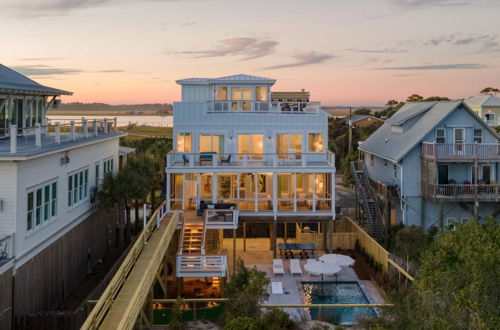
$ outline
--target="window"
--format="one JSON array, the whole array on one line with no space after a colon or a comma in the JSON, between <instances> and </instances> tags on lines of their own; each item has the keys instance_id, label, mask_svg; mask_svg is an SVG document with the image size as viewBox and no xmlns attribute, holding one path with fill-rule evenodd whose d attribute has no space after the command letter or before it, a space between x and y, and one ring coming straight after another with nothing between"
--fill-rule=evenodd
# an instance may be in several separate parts
<instances>
[{"instance_id":1,"label":"window","mask_svg":"<svg viewBox=\"0 0 500 330\"><path fill-rule=\"evenodd\" d=\"M257 134L253 135L247 134L238 134L238 150L239 158L242 159L244 154L251 154L250 159L262 159L262 156L259 155L263 153L263 139L264 141L263 135L259 135Z\"/></svg>"},{"instance_id":2,"label":"window","mask_svg":"<svg viewBox=\"0 0 500 330\"><path fill-rule=\"evenodd\" d=\"M483 139L482 134L482 129L474 129L474 143L482 143Z\"/></svg>"},{"instance_id":3,"label":"window","mask_svg":"<svg viewBox=\"0 0 500 330\"><path fill-rule=\"evenodd\" d=\"M440 143L442 144L446 143L445 134L445 129L443 128L437 128L436 131L436 143Z\"/></svg>"},{"instance_id":4,"label":"window","mask_svg":"<svg viewBox=\"0 0 500 330\"><path fill-rule=\"evenodd\" d=\"M312 152L323 152L323 134L319 133L309 133L309 151Z\"/></svg>"},{"instance_id":5,"label":"window","mask_svg":"<svg viewBox=\"0 0 500 330\"><path fill-rule=\"evenodd\" d=\"M236 102L231 102L231 109L234 110L251 110L252 90L251 88L232 88L231 91L232 100Z\"/></svg>"},{"instance_id":6,"label":"window","mask_svg":"<svg viewBox=\"0 0 500 330\"><path fill-rule=\"evenodd\" d=\"M72 174L68 176L68 206L70 207L87 198L88 196L88 169L85 169L78 172Z\"/></svg>"},{"instance_id":7,"label":"window","mask_svg":"<svg viewBox=\"0 0 500 330\"><path fill-rule=\"evenodd\" d=\"M372 154L370 154L370 167L374 168L374 155Z\"/></svg>"},{"instance_id":8,"label":"window","mask_svg":"<svg viewBox=\"0 0 500 330\"><path fill-rule=\"evenodd\" d=\"M281 155L281 156L293 153L302 153L302 135L296 134L278 134L277 137L278 142L277 145L277 153Z\"/></svg>"},{"instance_id":9,"label":"window","mask_svg":"<svg viewBox=\"0 0 500 330\"><path fill-rule=\"evenodd\" d=\"M485 116L485 121L489 124L494 124L495 122L495 114L493 113L486 113Z\"/></svg>"},{"instance_id":10,"label":"window","mask_svg":"<svg viewBox=\"0 0 500 330\"><path fill-rule=\"evenodd\" d=\"M456 219L454 218L447 218L446 223L446 228L449 230L453 230L453 232L456 228Z\"/></svg>"},{"instance_id":11,"label":"window","mask_svg":"<svg viewBox=\"0 0 500 330\"><path fill-rule=\"evenodd\" d=\"M395 179L399 178L398 177L397 165L395 164L393 164L393 178Z\"/></svg>"},{"instance_id":12,"label":"window","mask_svg":"<svg viewBox=\"0 0 500 330\"><path fill-rule=\"evenodd\" d=\"M190 133L178 133L177 136L177 151L180 152L191 152L192 150L192 134Z\"/></svg>"},{"instance_id":13,"label":"window","mask_svg":"<svg viewBox=\"0 0 500 330\"><path fill-rule=\"evenodd\" d=\"M228 88L226 87L218 87L216 97L217 101L226 101L228 98Z\"/></svg>"},{"instance_id":14,"label":"window","mask_svg":"<svg viewBox=\"0 0 500 330\"><path fill-rule=\"evenodd\" d=\"M386 159L384 162L384 168L387 168L388 166L388 162Z\"/></svg>"},{"instance_id":15,"label":"window","mask_svg":"<svg viewBox=\"0 0 500 330\"><path fill-rule=\"evenodd\" d=\"M268 88L260 86L262 87L256 87L256 91L255 93L256 97L256 101L266 101L267 99L267 89Z\"/></svg>"},{"instance_id":16,"label":"window","mask_svg":"<svg viewBox=\"0 0 500 330\"><path fill-rule=\"evenodd\" d=\"M103 168L103 173L105 177L108 173L113 173L114 165L113 159L109 159L109 160L104 161Z\"/></svg>"},{"instance_id":17,"label":"window","mask_svg":"<svg viewBox=\"0 0 500 330\"><path fill-rule=\"evenodd\" d=\"M100 170L100 165L101 164L97 163L95 165L95 187L98 187L99 186Z\"/></svg>"},{"instance_id":18,"label":"window","mask_svg":"<svg viewBox=\"0 0 500 330\"><path fill-rule=\"evenodd\" d=\"M209 152L224 153L224 137L225 136L221 135L200 134L199 139L199 152Z\"/></svg>"},{"instance_id":19,"label":"window","mask_svg":"<svg viewBox=\"0 0 500 330\"><path fill-rule=\"evenodd\" d=\"M27 192L27 230L28 232L33 230L52 219L57 215L57 182L53 182Z\"/></svg>"}]
</instances>

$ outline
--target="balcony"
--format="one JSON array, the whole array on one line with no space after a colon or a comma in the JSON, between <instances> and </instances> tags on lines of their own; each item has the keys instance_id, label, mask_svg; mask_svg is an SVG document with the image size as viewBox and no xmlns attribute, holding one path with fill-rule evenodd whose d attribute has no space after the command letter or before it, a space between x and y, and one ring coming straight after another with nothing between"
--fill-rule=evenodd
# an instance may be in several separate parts
<instances>
[{"instance_id":1,"label":"balcony","mask_svg":"<svg viewBox=\"0 0 500 330\"><path fill-rule=\"evenodd\" d=\"M245 170L250 168L261 169L277 169L298 167L307 168L322 168L333 169L335 165L335 155L329 151L324 152L306 153L289 153L285 154L269 153L253 154L231 153L219 154L221 153L189 153L171 152L167 154L167 160L166 164L167 168L186 169L191 169L195 168L204 169L219 169L223 170L234 169L240 169Z\"/></svg>"},{"instance_id":2,"label":"balcony","mask_svg":"<svg viewBox=\"0 0 500 330\"><path fill-rule=\"evenodd\" d=\"M208 209L204 211L205 221L205 225L206 229L237 229L238 225L238 217L239 211L236 209Z\"/></svg>"},{"instance_id":3,"label":"balcony","mask_svg":"<svg viewBox=\"0 0 500 330\"><path fill-rule=\"evenodd\" d=\"M489 126L494 127L500 127L500 119L494 119L492 120L484 118L483 119Z\"/></svg>"},{"instance_id":4,"label":"balcony","mask_svg":"<svg viewBox=\"0 0 500 330\"><path fill-rule=\"evenodd\" d=\"M247 100L230 100L226 101L207 101L207 113L259 113L282 114L317 114L320 109L320 102L284 102Z\"/></svg>"},{"instance_id":5,"label":"balcony","mask_svg":"<svg viewBox=\"0 0 500 330\"><path fill-rule=\"evenodd\" d=\"M62 124L58 123L45 125L37 124L33 127L27 128L19 128L15 125L11 125L9 129L5 132L5 138L0 138L0 157L5 156L28 156L67 147L73 144L88 142L124 134L116 132L116 119L112 120L105 119L101 120L89 120L83 119L80 121L72 121L66 124Z\"/></svg>"},{"instance_id":6,"label":"balcony","mask_svg":"<svg viewBox=\"0 0 500 330\"><path fill-rule=\"evenodd\" d=\"M428 143L424 142L422 145L422 157L439 161L445 161L449 162L460 161L473 161L477 160L492 161L500 161L500 144L481 144L477 143L473 144L448 144Z\"/></svg>"},{"instance_id":7,"label":"balcony","mask_svg":"<svg viewBox=\"0 0 500 330\"><path fill-rule=\"evenodd\" d=\"M458 202L456 201L469 202L475 201L490 202L500 202L500 184L476 184L478 185L470 184L438 184L436 185L428 185L428 192L430 197L436 200Z\"/></svg>"},{"instance_id":8,"label":"balcony","mask_svg":"<svg viewBox=\"0 0 500 330\"><path fill-rule=\"evenodd\" d=\"M224 254L220 255L176 255L176 277L225 277L227 272L227 255Z\"/></svg>"}]
</instances>

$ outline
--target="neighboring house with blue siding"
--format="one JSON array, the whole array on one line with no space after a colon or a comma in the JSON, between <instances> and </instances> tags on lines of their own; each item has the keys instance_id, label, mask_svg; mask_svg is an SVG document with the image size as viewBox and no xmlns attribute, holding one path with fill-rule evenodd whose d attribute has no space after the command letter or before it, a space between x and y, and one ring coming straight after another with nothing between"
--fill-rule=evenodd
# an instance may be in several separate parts
<instances>
[{"instance_id":1,"label":"neighboring house with blue siding","mask_svg":"<svg viewBox=\"0 0 500 330\"><path fill-rule=\"evenodd\" d=\"M500 219L500 151L499 136L462 101L450 101L448 102L429 102L407 103L393 116L389 119L360 146L368 175L371 183L383 202L386 217L393 222L401 222L406 225L419 225L424 227L437 226L442 228L454 222L462 222L475 217L482 219L490 215Z\"/></svg>"}]
</instances>

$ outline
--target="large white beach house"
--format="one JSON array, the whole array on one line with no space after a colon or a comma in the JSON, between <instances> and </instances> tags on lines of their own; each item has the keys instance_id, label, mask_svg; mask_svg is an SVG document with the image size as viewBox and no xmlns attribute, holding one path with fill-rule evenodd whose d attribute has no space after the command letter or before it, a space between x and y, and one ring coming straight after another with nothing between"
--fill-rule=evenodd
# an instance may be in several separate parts
<instances>
[{"instance_id":1,"label":"large white beach house","mask_svg":"<svg viewBox=\"0 0 500 330\"><path fill-rule=\"evenodd\" d=\"M240 74L218 78L190 78L176 81L182 88L182 101L174 103L174 150L167 155L166 179L167 200L170 211L185 213L184 229L188 228L190 219L208 214L206 224L207 229L238 229L238 237L270 237L270 248L276 250L276 236L294 235L296 224L312 222L307 229L325 231L329 222L335 218L335 202L334 183L335 167L334 156L327 148L328 115L320 109L320 103L309 102L309 92L273 93L270 88L275 84L275 79ZM230 216L222 216L221 212L204 212L211 209L226 209ZM201 251L186 242L184 252L191 250ZM178 268L177 275L182 276Z\"/></svg>"},{"instance_id":2,"label":"large white beach house","mask_svg":"<svg viewBox=\"0 0 500 330\"><path fill-rule=\"evenodd\" d=\"M44 86L0 64L0 328L9 328L10 315L23 315L45 310L53 310L59 306L106 251L114 238L115 217L105 216L96 211L95 192L105 174L117 171L119 156L119 137L124 134L116 132L114 120L83 120L64 123L49 123L45 115L49 108L59 103L58 97L73 93Z\"/></svg>"}]
</instances>

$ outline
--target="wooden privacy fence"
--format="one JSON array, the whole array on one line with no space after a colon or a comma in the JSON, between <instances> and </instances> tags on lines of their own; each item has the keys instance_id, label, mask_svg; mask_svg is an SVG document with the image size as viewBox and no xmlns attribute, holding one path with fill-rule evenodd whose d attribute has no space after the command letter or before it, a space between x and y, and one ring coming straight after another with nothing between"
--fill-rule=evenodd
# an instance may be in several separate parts
<instances>
[{"instance_id":1,"label":"wooden privacy fence","mask_svg":"<svg viewBox=\"0 0 500 330\"><path fill-rule=\"evenodd\" d=\"M355 232L344 231L346 232L333 232L333 249L341 249L350 250L354 249L356 240L358 239L358 234ZM325 242L325 233L319 232L303 232L298 224L296 226L296 241L300 243L311 243L315 244L318 248L322 249L326 249Z\"/></svg>"},{"instance_id":2,"label":"wooden privacy fence","mask_svg":"<svg viewBox=\"0 0 500 330\"><path fill-rule=\"evenodd\" d=\"M90 312L81 329L97 329L104 319L112 305L114 300L120 291L127 278L137 261L143 250L147 244L160 219L164 215L166 202L164 201L155 211L151 216L144 229L131 248L128 254L114 276L93 308ZM176 214L173 214L167 225L171 227L175 230L176 222Z\"/></svg>"}]
</instances>

